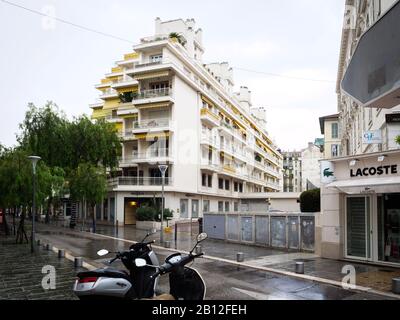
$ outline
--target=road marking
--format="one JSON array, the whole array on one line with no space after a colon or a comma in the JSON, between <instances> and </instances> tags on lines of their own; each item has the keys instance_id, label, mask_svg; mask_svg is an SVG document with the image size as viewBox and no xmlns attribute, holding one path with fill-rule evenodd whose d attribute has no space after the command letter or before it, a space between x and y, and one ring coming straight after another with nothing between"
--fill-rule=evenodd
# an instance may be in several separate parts
<instances>
[{"instance_id":1,"label":"road marking","mask_svg":"<svg viewBox=\"0 0 400 320\"><path fill-rule=\"evenodd\" d=\"M270 300L269 297L269 295L267 295L254 291L247 290L233 287L232 289L233 289L249 296L257 300Z\"/></svg>"}]
</instances>

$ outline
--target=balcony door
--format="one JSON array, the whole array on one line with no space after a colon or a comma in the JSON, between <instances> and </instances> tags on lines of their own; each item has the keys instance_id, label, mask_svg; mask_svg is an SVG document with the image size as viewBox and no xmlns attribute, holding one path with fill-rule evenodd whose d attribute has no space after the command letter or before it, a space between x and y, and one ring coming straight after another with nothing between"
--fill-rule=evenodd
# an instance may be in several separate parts
<instances>
[{"instance_id":1,"label":"balcony door","mask_svg":"<svg viewBox=\"0 0 400 320\"><path fill-rule=\"evenodd\" d=\"M371 260L372 258L371 246L372 236L371 201L371 196L348 196L346 199L346 257L365 260Z\"/></svg>"}]
</instances>

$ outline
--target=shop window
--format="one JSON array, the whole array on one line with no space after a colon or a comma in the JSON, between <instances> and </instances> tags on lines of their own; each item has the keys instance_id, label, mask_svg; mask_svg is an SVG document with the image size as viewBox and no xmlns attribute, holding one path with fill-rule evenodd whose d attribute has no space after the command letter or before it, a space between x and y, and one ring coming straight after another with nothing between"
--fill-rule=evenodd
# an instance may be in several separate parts
<instances>
[{"instance_id":1,"label":"shop window","mask_svg":"<svg viewBox=\"0 0 400 320\"><path fill-rule=\"evenodd\" d=\"M207 213L210 212L210 200L203 200L203 213Z\"/></svg>"},{"instance_id":2,"label":"shop window","mask_svg":"<svg viewBox=\"0 0 400 320\"><path fill-rule=\"evenodd\" d=\"M218 212L223 212L224 211L223 208L224 210L224 205L223 201L218 201Z\"/></svg>"},{"instance_id":3,"label":"shop window","mask_svg":"<svg viewBox=\"0 0 400 320\"><path fill-rule=\"evenodd\" d=\"M227 200L225 203L225 212L229 212L230 210L230 204Z\"/></svg>"},{"instance_id":4,"label":"shop window","mask_svg":"<svg viewBox=\"0 0 400 320\"><path fill-rule=\"evenodd\" d=\"M180 217L183 218L188 218L188 199L181 199L180 202Z\"/></svg>"}]
</instances>

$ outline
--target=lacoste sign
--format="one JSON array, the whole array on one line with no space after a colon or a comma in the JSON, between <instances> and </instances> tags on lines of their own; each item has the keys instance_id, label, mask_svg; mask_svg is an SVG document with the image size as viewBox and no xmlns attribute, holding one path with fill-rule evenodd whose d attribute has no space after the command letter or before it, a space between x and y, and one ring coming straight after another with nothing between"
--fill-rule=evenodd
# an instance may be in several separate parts
<instances>
[{"instance_id":1,"label":"lacoste sign","mask_svg":"<svg viewBox=\"0 0 400 320\"><path fill-rule=\"evenodd\" d=\"M396 165L383 165L385 166L369 167L355 169L351 169L350 172L350 177L361 177L378 176L387 175L398 174L398 166Z\"/></svg>"}]
</instances>

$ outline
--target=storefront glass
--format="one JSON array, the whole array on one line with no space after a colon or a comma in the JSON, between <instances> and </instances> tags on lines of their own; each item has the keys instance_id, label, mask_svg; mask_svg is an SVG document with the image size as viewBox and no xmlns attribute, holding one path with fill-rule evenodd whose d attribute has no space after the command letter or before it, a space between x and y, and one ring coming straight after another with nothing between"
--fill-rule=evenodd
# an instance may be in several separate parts
<instances>
[{"instance_id":1,"label":"storefront glass","mask_svg":"<svg viewBox=\"0 0 400 320\"><path fill-rule=\"evenodd\" d=\"M394 193L392 194L385 194L378 197L378 252L379 260L382 261L396 263L400 263L400 193Z\"/></svg>"}]
</instances>

